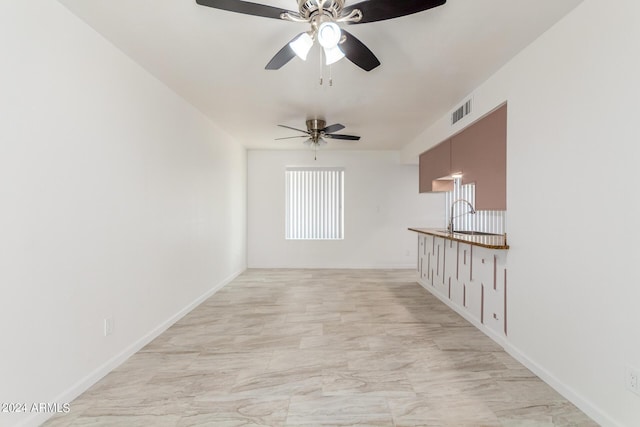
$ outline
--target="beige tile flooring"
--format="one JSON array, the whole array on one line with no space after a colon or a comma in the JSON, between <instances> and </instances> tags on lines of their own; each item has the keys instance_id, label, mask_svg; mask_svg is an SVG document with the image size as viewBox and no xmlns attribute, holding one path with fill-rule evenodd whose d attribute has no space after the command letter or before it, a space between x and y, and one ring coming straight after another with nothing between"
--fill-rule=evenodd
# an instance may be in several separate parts
<instances>
[{"instance_id":1,"label":"beige tile flooring","mask_svg":"<svg viewBox=\"0 0 640 427\"><path fill-rule=\"evenodd\" d=\"M507 354L501 348L417 284L412 270L256 270L246 271L73 402L71 413L50 420L46 426L454 426L593 426L598 425Z\"/></svg>"}]
</instances>

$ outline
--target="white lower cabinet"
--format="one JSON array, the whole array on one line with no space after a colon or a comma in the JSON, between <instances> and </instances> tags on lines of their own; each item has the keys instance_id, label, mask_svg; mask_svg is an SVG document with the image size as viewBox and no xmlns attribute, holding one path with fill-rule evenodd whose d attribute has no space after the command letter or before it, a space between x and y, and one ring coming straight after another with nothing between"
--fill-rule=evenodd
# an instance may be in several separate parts
<instances>
[{"instance_id":1,"label":"white lower cabinet","mask_svg":"<svg viewBox=\"0 0 640 427\"><path fill-rule=\"evenodd\" d=\"M428 269L426 253L427 241L430 237L427 235L418 235L418 275L421 282L428 281Z\"/></svg>"},{"instance_id":2,"label":"white lower cabinet","mask_svg":"<svg viewBox=\"0 0 640 427\"><path fill-rule=\"evenodd\" d=\"M456 276L458 257L458 242L446 239L444 239L444 243L443 278L444 279L443 286L443 293L447 298L451 299L454 291L456 280Z\"/></svg>"},{"instance_id":3,"label":"white lower cabinet","mask_svg":"<svg viewBox=\"0 0 640 427\"><path fill-rule=\"evenodd\" d=\"M447 295L448 286L447 285L447 275L445 272L445 262L447 253L446 246L446 239L439 237L435 237L434 241L431 265L432 266L431 285L434 289L442 295Z\"/></svg>"},{"instance_id":4,"label":"white lower cabinet","mask_svg":"<svg viewBox=\"0 0 640 427\"><path fill-rule=\"evenodd\" d=\"M482 323L489 329L498 334L507 335L507 315L506 292L506 282L507 274L505 258L506 258L504 251L493 251L484 249L488 255L487 260L490 268L483 277L484 285L483 319Z\"/></svg>"},{"instance_id":5,"label":"white lower cabinet","mask_svg":"<svg viewBox=\"0 0 640 427\"><path fill-rule=\"evenodd\" d=\"M482 283L476 280L471 280L464 284L465 294L465 309L472 318L478 322L482 323L483 303L483 288Z\"/></svg>"},{"instance_id":6,"label":"white lower cabinet","mask_svg":"<svg viewBox=\"0 0 640 427\"><path fill-rule=\"evenodd\" d=\"M418 266L420 283L425 284L429 284L430 287L432 283L432 260L437 259L433 254L435 249L434 244L434 236L428 235L419 235L418 260L419 264Z\"/></svg>"},{"instance_id":7,"label":"white lower cabinet","mask_svg":"<svg viewBox=\"0 0 640 427\"><path fill-rule=\"evenodd\" d=\"M490 249L427 234L418 234L418 275L420 284L434 293L447 302L462 315L480 327L485 327L493 333L505 336L507 332L506 281L507 276L506 261L507 251L498 249Z\"/></svg>"},{"instance_id":8,"label":"white lower cabinet","mask_svg":"<svg viewBox=\"0 0 640 427\"><path fill-rule=\"evenodd\" d=\"M458 307L463 308L467 308L467 286L470 282L471 249L471 245L464 243L457 242L456 267L455 275L453 275L451 301Z\"/></svg>"}]
</instances>

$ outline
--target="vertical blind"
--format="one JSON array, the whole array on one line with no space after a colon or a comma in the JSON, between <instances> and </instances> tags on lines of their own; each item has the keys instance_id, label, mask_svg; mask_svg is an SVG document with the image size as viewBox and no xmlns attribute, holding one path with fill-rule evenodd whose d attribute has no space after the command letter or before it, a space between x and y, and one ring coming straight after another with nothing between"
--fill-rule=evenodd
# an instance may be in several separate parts
<instances>
[{"instance_id":1,"label":"vertical blind","mask_svg":"<svg viewBox=\"0 0 640 427\"><path fill-rule=\"evenodd\" d=\"M344 168L298 168L288 167L285 172L286 176L286 214L285 239L307 239L311 240L332 239L343 239L344 233L343 206L344 182Z\"/></svg>"}]
</instances>

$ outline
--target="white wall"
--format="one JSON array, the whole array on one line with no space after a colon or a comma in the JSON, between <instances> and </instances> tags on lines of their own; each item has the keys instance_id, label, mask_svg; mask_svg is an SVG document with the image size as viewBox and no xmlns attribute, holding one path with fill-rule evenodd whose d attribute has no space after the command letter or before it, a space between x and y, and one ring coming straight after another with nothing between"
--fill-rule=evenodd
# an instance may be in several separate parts
<instances>
[{"instance_id":1,"label":"white wall","mask_svg":"<svg viewBox=\"0 0 640 427\"><path fill-rule=\"evenodd\" d=\"M508 257L509 279L509 350L526 363L602 425L640 426L640 397L626 390L623 381L625 366L632 365L640 370L640 280L638 272L640 231L636 221L640 215L640 201L637 196L638 162L640 158L640 129L637 118L640 95L640 58L637 47L640 36L640 3L634 0L611 2L587 0L474 91L474 120L506 100L508 104L508 226L510 249ZM407 161L456 131L448 126L446 116L402 152Z\"/></svg>"},{"instance_id":2,"label":"white wall","mask_svg":"<svg viewBox=\"0 0 640 427\"><path fill-rule=\"evenodd\" d=\"M189 105L131 61L55 1L0 1L0 211L0 402L68 402L177 318L181 313L246 268L246 151ZM39 424L47 415L11 415L0 412L0 425ZM103 318L114 316L115 332L103 337Z\"/></svg>"},{"instance_id":3,"label":"white wall","mask_svg":"<svg viewBox=\"0 0 640 427\"><path fill-rule=\"evenodd\" d=\"M400 164L397 152L351 151L319 151L317 161L313 161L313 151L251 151L248 155L248 266L254 268L385 268L394 267L415 268L416 254L416 234L406 230L411 226L444 226L444 198L430 198L418 194L418 175L417 166ZM345 166L345 240L330 241L285 240L285 170L286 166Z\"/></svg>"}]
</instances>

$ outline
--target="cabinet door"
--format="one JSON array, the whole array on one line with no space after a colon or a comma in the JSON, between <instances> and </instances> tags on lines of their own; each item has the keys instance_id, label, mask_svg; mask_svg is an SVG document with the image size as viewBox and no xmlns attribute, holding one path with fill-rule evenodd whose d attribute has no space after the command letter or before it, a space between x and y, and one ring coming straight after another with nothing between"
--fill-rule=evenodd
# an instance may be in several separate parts
<instances>
[{"instance_id":1,"label":"cabinet door","mask_svg":"<svg viewBox=\"0 0 640 427\"><path fill-rule=\"evenodd\" d=\"M458 255L459 242L446 239L444 246L444 254L443 267L444 271L443 280L444 280L443 284L444 288L443 291L450 300L454 296L457 280L456 275L457 271Z\"/></svg>"},{"instance_id":2,"label":"cabinet door","mask_svg":"<svg viewBox=\"0 0 640 427\"><path fill-rule=\"evenodd\" d=\"M461 243L459 248L458 271L458 283L460 287L455 298L459 298L460 290L462 294L462 305L467 313L480 323L482 312L482 285L477 276L477 270L478 258L477 251L480 247Z\"/></svg>"},{"instance_id":3,"label":"cabinet door","mask_svg":"<svg viewBox=\"0 0 640 427\"><path fill-rule=\"evenodd\" d=\"M447 276L445 270L446 266L445 264L448 244L452 241L439 237L434 237L434 244L432 249L431 270L431 279L430 284L441 294L448 297L448 287Z\"/></svg>"},{"instance_id":4,"label":"cabinet door","mask_svg":"<svg viewBox=\"0 0 640 427\"><path fill-rule=\"evenodd\" d=\"M465 129L451 139L451 173L462 172L462 184L475 183L476 201L476 209L485 210L506 210L506 139L507 109L506 104Z\"/></svg>"},{"instance_id":5,"label":"cabinet door","mask_svg":"<svg viewBox=\"0 0 640 427\"><path fill-rule=\"evenodd\" d=\"M451 270L451 292L450 297L451 301L459 307L464 309L466 302L465 288L469 280L470 253L471 245L459 242L456 242L457 245L455 257L455 270Z\"/></svg>"},{"instance_id":6,"label":"cabinet door","mask_svg":"<svg viewBox=\"0 0 640 427\"><path fill-rule=\"evenodd\" d=\"M478 322L482 323L483 297L483 290L481 282L477 281L468 281L463 284L464 298L465 308L468 314L469 314Z\"/></svg>"},{"instance_id":7,"label":"cabinet door","mask_svg":"<svg viewBox=\"0 0 640 427\"><path fill-rule=\"evenodd\" d=\"M492 255L491 263L492 269L490 282L484 284L484 291L483 322L485 326L498 334L507 334L506 326L507 316L506 305L506 269L504 253L495 251Z\"/></svg>"},{"instance_id":8,"label":"cabinet door","mask_svg":"<svg viewBox=\"0 0 640 427\"><path fill-rule=\"evenodd\" d=\"M450 175L451 157L451 141L448 140L441 143L420 155L419 160L419 193L429 192L448 191L453 188L453 181L436 181L440 178Z\"/></svg>"},{"instance_id":9,"label":"cabinet door","mask_svg":"<svg viewBox=\"0 0 640 427\"><path fill-rule=\"evenodd\" d=\"M427 278L428 266L427 251L426 251L428 236L418 234L418 277L421 282L426 282Z\"/></svg>"},{"instance_id":10,"label":"cabinet door","mask_svg":"<svg viewBox=\"0 0 640 427\"><path fill-rule=\"evenodd\" d=\"M494 251L485 248L475 247L473 253L473 262L471 274L473 283L480 289L480 322L486 324L488 314L487 309L487 302L491 297L495 287L495 258Z\"/></svg>"}]
</instances>

